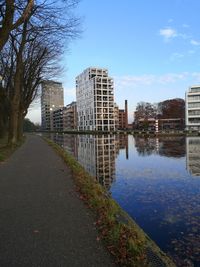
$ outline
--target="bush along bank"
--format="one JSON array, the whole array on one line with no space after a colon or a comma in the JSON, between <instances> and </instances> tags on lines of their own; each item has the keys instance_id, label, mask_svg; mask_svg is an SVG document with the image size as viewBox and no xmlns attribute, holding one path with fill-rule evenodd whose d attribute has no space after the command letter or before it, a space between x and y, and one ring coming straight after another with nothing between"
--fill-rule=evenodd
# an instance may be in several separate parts
<instances>
[{"instance_id":1,"label":"bush along bank","mask_svg":"<svg viewBox=\"0 0 200 267\"><path fill-rule=\"evenodd\" d=\"M59 146L48 139L45 139L63 159L72 172L75 183L80 197L94 213L96 220L95 224L99 232L98 240L103 239L107 248L115 258L117 263L121 266L143 267L147 266L158 267L175 267L175 265L170 258L167 257L165 253L160 250L159 248L127 214L120 207L109 195L109 194L94 178L90 176L78 162L70 155Z\"/></svg>"}]
</instances>

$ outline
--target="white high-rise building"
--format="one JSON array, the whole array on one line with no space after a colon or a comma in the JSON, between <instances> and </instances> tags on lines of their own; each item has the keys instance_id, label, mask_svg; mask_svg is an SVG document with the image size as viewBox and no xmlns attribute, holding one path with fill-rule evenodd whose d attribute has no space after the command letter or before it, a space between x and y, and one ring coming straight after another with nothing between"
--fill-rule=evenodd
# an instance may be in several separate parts
<instances>
[{"instance_id":1,"label":"white high-rise building","mask_svg":"<svg viewBox=\"0 0 200 267\"><path fill-rule=\"evenodd\" d=\"M188 92L186 92L186 102L185 100L186 109L185 107L186 113L186 129L189 130L200 130L200 85L196 86L193 86L189 88Z\"/></svg>"},{"instance_id":2,"label":"white high-rise building","mask_svg":"<svg viewBox=\"0 0 200 267\"><path fill-rule=\"evenodd\" d=\"M42 82L42 86L41 103L41 113L42 129L45 130L53 130L53 111L60 108L64 106L64 100L62 83L49 80L47 80Z\"/></svg>"},{"instance_id":3,"label":"white high-rise building","mask_svg":"<svg viewBox=\"0 0 200 267\"><path fill-rule=\"evenodd\" d=\"M106 131L111 131L115 130L114 109L114 96L113 79L108 76L108 69L96 68L91 67L83 71L80 75L76 77L76 97L77 103L78 125L78 130L83 130Z\"/></svg>"}]
</instances>

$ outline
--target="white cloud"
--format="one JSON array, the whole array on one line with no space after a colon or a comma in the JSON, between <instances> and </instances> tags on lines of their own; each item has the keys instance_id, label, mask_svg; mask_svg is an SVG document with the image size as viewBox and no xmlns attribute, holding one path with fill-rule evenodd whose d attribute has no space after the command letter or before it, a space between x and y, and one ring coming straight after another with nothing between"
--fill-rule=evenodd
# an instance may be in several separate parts
<instances>
[{"instance_id":1,"label":"white cloud","mask_svg":"<svg viewBox=\"0 0 200 267\"><path fill-rule=\"evenodd\" d=\"M182 39L185 39L186 40L191 38L191 36L185 33L181 32L181 33L179 32L175 29L171 27L166 27L164 28L163 28L159 30L159 34L164 38L164 41L169 41L173 39L174 38L178 37Z\"/></svg>"},{"instance_id":2,"label":"white cloud","mask_svg":"<svg viewBox=\"0 0 200 267\"><path fill-rule=\"evenodd\" d=\"M168 21L168 23L172 23L174 21L171 17Z\"/></svg>"},{"instance_id":3,"label":"white cloud","mask_svg":"<svg viewBox=\"0 0 200 267\"><path fill-rule=\"evenodd\" d=\"M116 87L120 89L129 88L137 88L141 86L152 86L160 84L161 85L178 82L178 81L182 81L188 78L189 74L188 72L184 72L182 73L170 73L162 75L156 75L148 74L136 76L128 76L114 77L115 85ZM190 75L193 76L194 76L194 74Z\"/></svg>"},{"instance_id":4,"label":"white cloud","mask_svg":"<svg viewBox=\"0 0 200 267\"><path fill-rule=\"evenodd\" d=\"M178 82L177 81L185 80L188 77L188 73L186 72L182 72L184 73L175 74L177 73L171 73L159 76L158 79L158 83L165 84Z\"/></svg>"},{"instance_id":5,"label":"white cloud","mask_svg":"<svg viewBox=\"0 0 200 267\"><path fill-rule=\"evenodd\" d=\"M184 28L188 28L191 27L187 24L182 24L182 27Z\"/></svg>"},{"instance_id":6,"label":"white cloud","mask_svg":"<svg viewBox=\"0 0 200 267\"><path fill-rule=\"evenodd\" d=\"M39 107L34 107L34 109L30 109L29 108L28 113L26 117L27 118L29 118L32 122L37 123L41 123L41 108Z\"/></svg>"},{"instance_id":7,"label":"white cloud","mask_svg":"<svg viewBox=\"0 0 200 267\"><path fill-rule=\"evenodd\" d=\"M164 40L167 41L168 41L176 37L177 37L178 34L177 33L175 29L168 27L169 28L160 29L159 34L164 37Z\"/></svg>"},{"instance_id":8,"label":"white cloud","mask_svg":"<svg viewBox=\"0 0 200 267\"><path fill-rule=\"evenodd\" d=\"M130 76L114 77L115 85L123 88L131 86L136 87L139 85L149 85L153 84L156 78L156 76L154 75L142 75L140 76Z\"/></svg>"},{"instance_id":9,"label":"white cloud","mask_svg":"<svg viewBox=\"0 0 200 267\"><path fill-rule=\"evenodd\" d=\"M170 56L170 60L172 61L176 61L175 60L183 58L185 56L183 54L175 52L176 53L174 53Z\"/></svg>"},{"instance_id":10,"label":"white cloud","mask_svg":"<svg viewBox=\"0 0 200 267\"><path fill-rule=\"evenodd\" d=\"M197 41L193 39L189 42L193 45L198 46L200 45L200 41Z\"/></svg>"}]
</instances>

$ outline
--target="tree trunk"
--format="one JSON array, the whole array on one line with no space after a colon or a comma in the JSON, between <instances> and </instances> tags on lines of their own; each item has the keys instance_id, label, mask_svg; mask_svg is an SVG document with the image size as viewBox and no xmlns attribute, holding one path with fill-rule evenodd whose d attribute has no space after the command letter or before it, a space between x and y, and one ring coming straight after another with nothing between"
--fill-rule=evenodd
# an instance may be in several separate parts
<instances>
[{"instance_id":1,"label":"tree trunk","mask_svg":"<svg viewBox=\"0 0 200 267\"><path fill-rule=\"evenodd\" d=\"M4 120L3 122L2 114L0 114L0 138L4 137L5 133L5 129Z\"/></svg>"},{"instance_id":2,"label":"tree trunk","mask_svg":"<svg viewBox=\"0 0 200 267\"><path fill-rule=\"evenodd\" d=\"M9 123L8 136L8 145L13 147L16 143L17 145L18 137L18 119L20 111L20 104L21 96L22 84L23 64L22 56L26 41L26 33L27 23L24 23L23 28L23 32L21 41L18 53L17 52L16 65L16 70L14 78L14 90L11 102L10 109Z\"/></svg>"},{"instance_id":3,"label":"tree trunk","mask_svg":"<svg viewBox=\"0 0 200 267\"><path fill-rule=\"evenodd\" d=\"M7 101L6 97L4 97L1 91L1 88L0 91L0 137L4 137L5 134L7 129L8 119L8 110L9 110Z\"/></svg>"},{"instance_id":4,"label":"tree trunk","mask_svg":"<svg viewBox=\"0 0 200 267\"><path fill-rule=\"evenodd\" d=\"M8 145L12 147L13 146L17 144L18 138L17 134L18 126L18 104L16 103L14 104L12 104L11 107L9 119L8 132Z\"/></svg>"},{"instance_id":5,"label":"tree trunk","mask_svg":"<svg viewBox=\"0 0 200 267\"><path fill-rule=\"evenodd\" d=\"M17 138L20 142L22 140L23 134L23 123L24 117L23 112L20 111L18 115L18 123L17 128L18 126L17 133Z\"/></svg>"},{"instance_id":6,"label":"tree trunk","mask_svg":"<svg viewBox=\"0 0 200 267\"><path fill-rule=\"evenodd\" d=\"M20 98L21 80L21 70L22 72L21 65L21 59L20 59L17 65L17 68L14 81L14 93L13 97L11 101L10 108L9 116L8 135L8 144L9 146L13 146L17 144L18 138L18 121L20 106Z\"/></svg>"}]
</instances>

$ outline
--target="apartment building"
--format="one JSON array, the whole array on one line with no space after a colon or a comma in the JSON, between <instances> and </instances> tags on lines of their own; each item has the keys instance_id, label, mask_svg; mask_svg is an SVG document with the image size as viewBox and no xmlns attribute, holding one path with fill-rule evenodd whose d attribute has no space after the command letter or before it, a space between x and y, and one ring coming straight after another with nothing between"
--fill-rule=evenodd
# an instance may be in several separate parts
<instances>
[{"instance_id":1,"label":"apartment building","mask_svg":"<svg viewBox=\"0 0 200 267\"><path fill-rule=\"evenodd\" d=\"M75 101L73 101L73 102L64 107L63 114L63 130L73 130L77 129L77 106Z\"/></svg>"},{"instance_id":2,"label":"apartment building","mask_svg":"<svg viewBox=\"0 0 200 267\"><path fill-rule=\"evenodd\" d=\"M57 109L53 111L53 130L61 131L72 130L73 130L77 129L77 117L76 102L73 101L73 102L64 107Z\"/></svg>"},{"instance_id":3,"label":"apartment building","mask_svg":"<svg viewBox=\"0 0 200 267\"><path fill-rule=\"evenodd\" d=\"M41 107L41 115L42 129L45 130L53 130L53 111L62 107L63 107L64 103L63 90L62 83L50 80L47 80L42 82Z\"/></svg>"},{"instance_id":4,"label":"apartment building","mask_svg":"<svg viewBox=\"0 0 200 267\"><path fill-rule=\"evenodd\" d=\"M114 96L113 79L108 76L108 70L100 68L88 68L76 77L76 89L77 111L78 119L77 123L78 127L78 130L83 130L106 131L111 131L115 130L114 107Z\"/></svg>"},{"instance_id":5,"label":"apartment building","mask_svg":"<svg viewBox=\"0 0 200 267\"><path fill-rule=\"evenodd\" d=\"M189 130L200 130L200 85L196 85L198 86L193 86L189 88L188 92L186 92L186 99L185 103L186 107L186 129Z\"/></svg>"},{"instance_id":6,"label":"apartment building","mask_svg":"<svg viewBox=\"0 0 200 267\"><path fill-rule=\"evenodd\" d=\"M114 115L115 125L115 129L119 129L119 108L117 104L115 102L114 104Z\"/></svg>"},{"instance_id":7,"label":"apartment building","mask_svg":"<svg viewBox=\"0 0 200 267\"><path fill-rule=\"evenodd\" d=\"M53 130L58 131L63 131L63 111L64 107L57 109L53 111Z\"/></svg>"}]
</instances>

